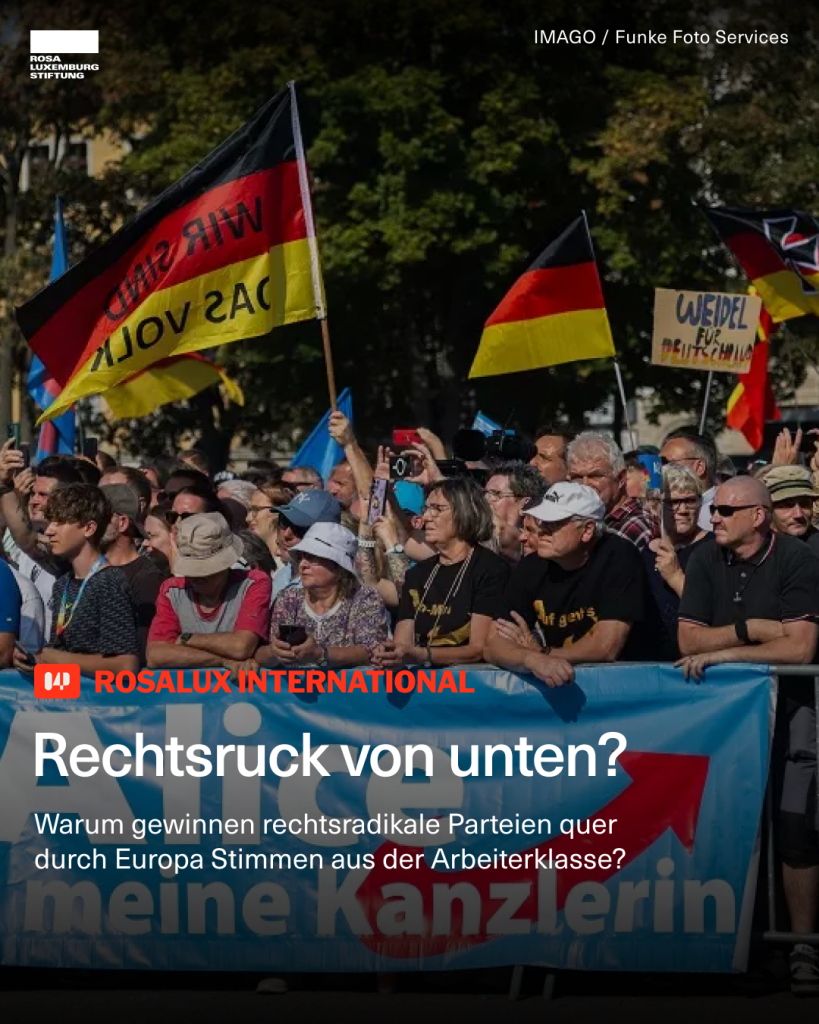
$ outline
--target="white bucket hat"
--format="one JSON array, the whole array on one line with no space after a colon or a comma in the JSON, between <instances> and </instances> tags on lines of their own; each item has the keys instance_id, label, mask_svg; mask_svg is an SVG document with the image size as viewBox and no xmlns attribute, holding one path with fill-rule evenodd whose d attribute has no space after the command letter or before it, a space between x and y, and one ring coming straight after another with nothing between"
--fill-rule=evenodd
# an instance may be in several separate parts
<instances>
[{"instance_id":1,"label":"white bucket hat","mask_svg":"<svg viewBox=\"0 0 819 1024\"><path fill-rule=\"evenodd\" d=\"M357 546L357 538L350 530L336 523L320 522L310 527L303 538L290 551L309 553L332 562L351 573L355 573L354 562Z\"/></svg>"}]
</instances>

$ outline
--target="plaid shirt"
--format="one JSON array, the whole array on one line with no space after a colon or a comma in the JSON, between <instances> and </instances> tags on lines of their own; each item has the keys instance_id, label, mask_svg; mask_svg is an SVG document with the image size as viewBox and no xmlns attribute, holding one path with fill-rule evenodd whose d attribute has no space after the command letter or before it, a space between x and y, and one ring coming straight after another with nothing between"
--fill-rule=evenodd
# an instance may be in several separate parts
<instances>
[{"instance_id":1,"label":"plaid shirt","mask_svg":"<svg viewBox=\"0 0 819 1024\"><path fill-rule=\"evenodd\" d=\"M606 515L604 521L610 531L630 541L640 550L647 548L649 542L659 536L657 523L653 516L644 509L638 499L632 498L625 498Z\"/></svg>"}]
</instances>

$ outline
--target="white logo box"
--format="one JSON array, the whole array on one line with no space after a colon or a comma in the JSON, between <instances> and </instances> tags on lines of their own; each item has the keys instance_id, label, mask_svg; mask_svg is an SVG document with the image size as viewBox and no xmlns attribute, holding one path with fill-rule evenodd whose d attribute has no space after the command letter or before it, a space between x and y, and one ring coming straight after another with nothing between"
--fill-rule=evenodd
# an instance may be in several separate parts
<instances>
[{"instance_id":1,"label":"white logo box","mask_svg":"<svg viewBox=\"0 0 819 1024\"><path fill-rule=\"evenodd\" d=\"M30 53L49 55L76 54L99 54L99 30L31 30L30 35Z\"/></svg>"}]
</instances>

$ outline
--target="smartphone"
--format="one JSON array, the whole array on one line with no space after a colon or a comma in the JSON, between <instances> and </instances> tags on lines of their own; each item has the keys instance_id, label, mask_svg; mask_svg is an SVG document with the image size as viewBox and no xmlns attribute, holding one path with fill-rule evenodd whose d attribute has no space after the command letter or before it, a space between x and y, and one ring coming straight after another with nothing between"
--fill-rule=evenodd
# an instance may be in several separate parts
<instances>
[{"instance_id":1,"label":"smartphone","mask_svg":"<svg viewBox=\"0 0 819 1024\"><path fill-rule=\"evenodd\" d=\"M30 444L26 442L22 442L17 446L23 457L23 467L27 469L30 465Z\"/></svg>"},{"instance_id":2,"label":"smartphone","mask_svg":"<svg viewBox=\"0 0 819 1024\"><path fill-rule=\"evenodd\" d=\"M15 642L14 646L16 651L20 654L25 661L27 665L34 666L36 662L33 654L25 649L19 642Z\"/></svg>"},{"instance_id":3,"label":"smartphone","mask_svg":"<svg viewBox=\"0 0 819 1024\"><path fill-rule=\"evenodd\" d=\"M413 428L393 429L392 440L392 447L395 449L401 449L409 447L415 444L424 444L423 440L417 430Z\"/></svg>"},{"instance_id":4,"label":"smartphone","mask_svg":"<svg viewBox=\"0 0 819 1024\"><path fill-rule=\"evenodd\" d=\"M810 456L815 454L817 444L819 441L819 436L808 429L805 429L801 440L800 449L800 453Z\"/></svg>"},{"instance_id":5,"label":"smartphone","mask_svg":"<svg viewBox=\"0 0 819 1024\"><path fill-rule=\"evenodd\" d=\"M278 631L278 638L291 646L297 646L305 643L307 639L307 635L305 627L295 624L280 624Z\"/></svg>"},{"instance_id":6,"label":"smartphone","mask_svg":"<svg viewBox=\"0 0 819 1024\"><path fill-rule=\"evenodd\" d=\"M382 478L375 478L372 482L369 500L369 507L367 519L367 523L371 526L382 516L385 507L388 481Z\"/></svg>"},{"instance_id":7,"label":"smartphone","mask_svg":"<svg viewBox=\"0 0 819 1024\"><path fill-rule=\"evenodd\" d=\"M14 447L20 446L21 430L19 422L10 422L7 427L7 437L14 440Z\"/></svg>"},{"instance_id":8,"label":"smartphone","mask_svg":"<svg viewBox=\"0 0 819 1024\"><path fill-rule=\"evenodd\" d=\"M412 475L412 461L410 456L402 454L396 455L390 457L389 462L390 479L395 480L400 480Z\"/></svg>"},{"instance_id":9,"label":"smartphone","mask_svg":"<svg viewBox=\"0 0 819 1024\"><path fill-rule=\"evenodd\" d=\"M98 452L98 437L86 437L83 442L82 451L82 455L92 460L95 460Z\"/></svg>"}]
</instances>

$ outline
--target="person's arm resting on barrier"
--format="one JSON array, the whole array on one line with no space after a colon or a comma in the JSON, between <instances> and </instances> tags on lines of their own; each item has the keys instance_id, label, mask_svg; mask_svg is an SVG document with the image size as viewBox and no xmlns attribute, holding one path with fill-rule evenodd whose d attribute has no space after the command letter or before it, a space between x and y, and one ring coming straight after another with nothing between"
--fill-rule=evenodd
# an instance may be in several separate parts
<instances>
[{"instance_id":1,"label":"person's arm resting on barrier","mask_svg":"<svg viewBox=\"0 0 819 1024\"><path fill-rule=\"evenodd\" d=\"M148 667L220 667L225 660L239 662L251 658L266 635L271 586L270 576L259 572L246 593L233 631L208 634L192 634L185 644L177 643L182 632L177 615L167 595L167 588L164 584L157 599L156 614L152 623L147 646Z\"/></svg>"},{"instance_id":2,"label":"person's arm resting on barrier","mask_svg":"<svg viewBox=\"0 0 819 1024\"><path fill-rule=\"evenodd\" d=\"M701 678L703 670L711 665L730 663L790 664L809 664L813 661L819 635L819 626L807 619L782 624L785 633L782 637L767 642L731 647L722 650L699 653L690 653L677 662L676 666L682 668L686 678Z\"/></svg>"},{"instance_id":3,"label":"person's arm resting on barrier","mask_svg":"<svg viewBox=\"0 0 819 1024\"><path fill-rule=\"evenodd\" d=\"M85 675L92 675L99 671L128 672L139 672L139 656L128 654L112 655L86 654L51 648L46 648L35 656L38 663L49 664L64 664L68 662L79 665L81 673Z\"/></svg>"},{"instance_id":4,"label":"person's arm resting on barrier","mask_svg":"<svg viewBox=\"0 0 819 1024\"><path fill-rule=\"evenodd\" d=\"M781 621L753 618L745 620L744 627L736 624L715 628L705 625L712 611L707 606L711 598L701 595L713 593L697 552L691 559L686 576L686 585L681 603L678 642L683 658L677 663L687 677L700 678L703 670L710 665L733 662L778 664L809 664L814 660L819 631L815 621L819 600L815 576L816 566L813 558L794 561L784 567L786 575L779 594ZM748 642L741 641L739 634L747 631Z\"/></svg>"},{"instance_id":5,"label":"person's arm resting on barrier","mask_svg":"<svg viewBox=\"0 0 819 1024\"><path fill-rule=\"evenodd\" d=\"M719 652L727 648L735 649L743 643L737 632L737 626L733 624L722 627L710 627L696 622L680 620L678 628L678 644L682 655L689 655ZM746 624L750 643L754 645L766 644L781 639L787 635L785 626L781 621L762 619L747 619Z\"/></svg>"}]
</instances>

